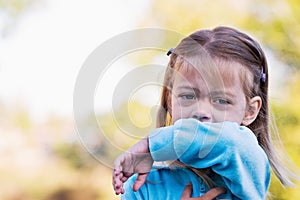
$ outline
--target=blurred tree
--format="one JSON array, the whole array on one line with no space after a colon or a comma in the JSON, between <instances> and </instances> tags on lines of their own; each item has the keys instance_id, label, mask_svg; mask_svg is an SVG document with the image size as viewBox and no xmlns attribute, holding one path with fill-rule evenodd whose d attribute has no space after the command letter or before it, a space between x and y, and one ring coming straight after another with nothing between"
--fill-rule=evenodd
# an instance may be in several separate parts
<instances>
[{"instance_id":1,"label":"blurred tree","mask_svg":"<svg viewBox=\"0 0 300 200\"><path fill-rule=\"evenodd\" d=\"M108 167L112 167L114 159L123 152L140 139L149 133L149 131L155 127L155 112L151 108L136 101L130 101L119 106L114 112L110 112L97 116L93 114L90 115L83 121L78 129L78 133L81 144L76 141L67 142L54 144L52 149L55 155L64 160L75 169L88 169L92 167L95 167L100 163ZM55 131L58 132L59 128ZM99 162L95 162L96 159Z\"/></svg>"},{"instance_id":2,"label":"blurred tree","mask_svg":"<svg viewBox=\"0 0 300 200\"><path fill-rule=\"evenodd\" d=\"M132 101L124 103L114 111L107 113L103 115L97 116L97 129L89 136L93 139L94 143L90 143L88 138L82 139L89 151L95 157L101 162L107 166L112 166L115 158L126 150L132 145L139 140L147 135L151 129L155 128L155 114L150 107L144 105L137 101ZM95 140L96 136L100 139ZM96 145L95 141L99 141Z\"/></svg>"},{"instance_id":3,"label":"blurred tree","mask_svg":"<svg viewBox=\"0 0 300 200\"><path fill-rule=\"evenodd\" d=\"M291 159L296 165L296 169L299 173L300 165L300 106L299 102L300 98L300 72L293 74L293 76L289 78L291 79L288 96L282 102L274 101L272 103L272 108L275 115L275 120L286 150L288 154ZM296 187L292 188L287 188L285 191L280 185L278 181L273 179L270 190L272 194L277 198L273 199L299 199L300 195L300 181L296 182Z\"/></svg>"},{"instance_id":4,"label":"blurred tree","mask_svg":"<svg viewBox=\"0 0 300 200\"><path fill-rule=\"evenodd\" d=\"M33 124L32 120L29 114L29 111L25 102L22 102L17 100L17 101L11 104L9 103L0 102L0 126L8 128L9 127L13 127L17 128L23 132L27 134L29 134L32 128Z\"/></svg>"},{"instance_id":5,"label":"blurred tree","mask_svg":"<svg viewBox=\"0 0 300 200\"><path fill-rule=\"evenodd\" d=\"M54 146L54 153L61 158L68 162L69 165L75 169L82 169L87 168L87 169L95 165L94 160L89 156L88 155L79 144L75 143L60 143Z\"/></svg>"},{"instance_id":6,"label":"blurred tree","mask_svg":"<svg viewBox=\"0 0 300 200\"><path fill-rule=\"evenodd\" d=\"M38 0L0 0L0 32L2 36L3 37L7 36L12 29L13 29L21 15L25 13L28 9L38 2Z\"/></svg>"}]
</instances>

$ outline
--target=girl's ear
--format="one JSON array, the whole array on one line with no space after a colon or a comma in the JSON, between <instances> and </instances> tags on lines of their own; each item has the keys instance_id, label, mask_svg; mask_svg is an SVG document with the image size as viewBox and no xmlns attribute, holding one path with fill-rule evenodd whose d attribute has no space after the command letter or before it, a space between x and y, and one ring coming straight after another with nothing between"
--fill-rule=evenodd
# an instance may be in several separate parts
<instances>
[{"instance_id":1,"label":"girl's ear","mask_svg":"<svg viewBox=\"0 0 300 200\"><path fill-rule=\"evenodd\" d=\"M262 100L261 97L257 96L254 97L249 100L248 104L247 109L245 113L245 115L242 122L242 125L247 126L249 125L256 119L259 112L262 104Z\"/></svg>"}]
</instances>

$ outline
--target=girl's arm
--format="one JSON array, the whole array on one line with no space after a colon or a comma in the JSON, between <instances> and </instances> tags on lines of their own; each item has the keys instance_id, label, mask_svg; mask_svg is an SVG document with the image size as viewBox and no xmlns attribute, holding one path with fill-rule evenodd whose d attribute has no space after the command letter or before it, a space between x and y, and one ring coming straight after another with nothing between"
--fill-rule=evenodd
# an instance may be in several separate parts
<instances>
[{"instance_id":1,"label":"girl's arm","mask_svg":"<svg viewBox=\"0 0 300 200\"><path fill-rule=\"evenodd\" d=\"M268 160L265 153L258 143L255 136L248 128L239 126L235 123L230 122L216 123L202 123L193 119L180 119L172 126L160 128L152 131L149 137L149 148L154 161L174 160L178 159L185 164L197 168L204 168L211 167L213 171L221 176L232 194L241 199L265 199L270 181L270 172Z\"/></svg>"},{"instance_id":2,"label":"girl's arm","mask_svg":"<svg viewBox=\"0 0 300 200\"><path fill-rule=\"evenodd\" d=\"M149 172L153 164L153 160L151 156L149 151L148 138L144 138L132 147L126 152L121 155L116 159L114 164L113 179L113 186L116 194L124 194L125 192L123 187L123 183L127 181L134 173L138 173L136 180L135 180L132 188L135 192L139 190L139 189L146 181ZM192 191L192 184L187 185L182 194L180 200L208 200L213 199L221 194L226 192L224 188L216 187L218 188L213 188L206 193L202 196L197 198L190 198ZM139 198L135 195L137 194L127 190L125 199L135 199ZM169 186L172 187L172 185Z\"/></svg>"}]
</instances>

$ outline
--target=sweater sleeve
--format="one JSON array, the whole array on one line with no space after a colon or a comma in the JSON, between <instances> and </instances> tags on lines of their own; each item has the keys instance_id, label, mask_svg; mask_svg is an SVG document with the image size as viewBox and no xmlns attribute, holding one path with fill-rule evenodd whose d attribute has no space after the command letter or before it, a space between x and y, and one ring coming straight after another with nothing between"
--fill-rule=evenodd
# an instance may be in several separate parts
<instances>
[{"instance_id":1,"label":"sweater sleeve","mask_svg":"<svg viewBox=\"0 0 300 200\"><path fill-rule=\"evenodd\" d=\"M241 199L265 199L270 181L270 169L268 160L265 153L258 143L253 133L247 128L232 122L214 123L203 123L193 119L182 119L175 122L174 126L165 127L153 130L149 136L149 148L152 156L155 161L175 160L176 159L189 166L196 168L206 168L211 167L213 171L221 176L232 194Z\"/></svg>"}]
</instances>

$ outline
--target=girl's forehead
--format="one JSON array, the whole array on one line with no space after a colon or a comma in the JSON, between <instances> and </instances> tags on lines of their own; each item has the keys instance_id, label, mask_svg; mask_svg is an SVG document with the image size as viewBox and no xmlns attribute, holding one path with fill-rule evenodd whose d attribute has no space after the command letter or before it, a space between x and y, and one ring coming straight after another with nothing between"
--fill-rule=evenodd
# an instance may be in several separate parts
<instances>
[{"instance_id":1,"label":"girl's forehead","mask_svg":"<svg viewBox=\"0 0 300 200\"><path fill-rule=\"evenodd\" d=\"M226 86L226 85L230 86L234 84L241 84L241 74L243 70L245 67L238 63L233 61L214 60L213 62L199 63L200 62L193 64L185 62L184 62L178 67L177 71L184 77L186 77L185 79L190 81L200 79L204 80L208 85L221 85L219 84Z\"/></svg>"}]
</instances>

